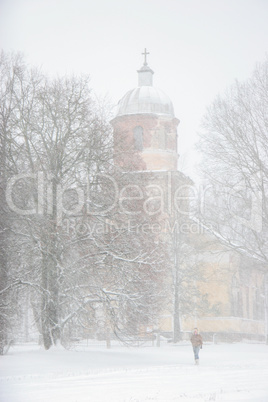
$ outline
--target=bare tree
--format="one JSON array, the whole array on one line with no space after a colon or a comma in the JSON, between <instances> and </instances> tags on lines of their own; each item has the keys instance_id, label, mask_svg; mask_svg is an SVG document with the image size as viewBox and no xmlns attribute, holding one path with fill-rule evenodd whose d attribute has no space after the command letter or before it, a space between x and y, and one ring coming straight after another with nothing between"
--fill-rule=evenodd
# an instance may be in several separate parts
<instances>
[{"instance_id":1,"label":"bare tree","mask_svg":"<svg viewBox=\"0 0 268 402\"><path fill-rule=\"evenodd\" d=\"M4 353L4 349L11 337L11 318L14 314L15 309L12 288L9 278L9 264L8 257L10 246L11 222L12 218L6 202L5 192L8 179L14 174L14 168L13 157L10 153L13 140L11 135L14 123L13 118L13 114L17 104L15 94L17 88L17 84L15 76L15 72L18 67L24 68L22 63L22 59L20 55L14 55L8 56L1 52L0 57L0 353ZM12 68L10 70L10 64L12 64Z\"/></svg>"},{"instance_id":2,"label":"bare tree","mask_svg":"<svg viewBox=\"0 0 268 402\"><path fill-rule=\"evenodd\" d=\"M118 333L138 333L141 326L152 322L161 303L161 276L165 273L162 248L154 243L155 236L147 236L144 232L128 228L129 216L118 208L117 187L127 185L125 172L119 172L111 165L114 155L111 128L92 96L87 77L48 79L38 70L27 68L21 58L14 59L3 55L2 64L3 68L2 107L1 123L5 129L1 138L1 151L5 156L1 172L9 174L2 183L3 195L7 200L8 213L10 218L8 245L8 257L2 254L1 310L2 316L14 317L18 311L15 305L14 311L5 311L9 289L17 294L17 298L27 299L32 306L34 319L46 349L71 336L74 332L72 326L78 324L86 330L97 326L96 322L103 316L106 328ZM142 224L150 225L154 219L143 214L132 219L132 226L139 228ZM129 210L135 209L138 205L128 205ZM3 232L7 226L3 219ZM106 231L107 225L114 228Z\"/></svg>"},{"instance_id":3,"label":"bare tree","mask_svg":"<svg viewBox=\"0 0 268 402\"><path fill-rule=\"evenodd\" d=\"M17 264L26 268L17 273L14 284L29 286L40 297L39 312L40 328L43 336L44 344L47 349L61 338L61 302L60 297L62 269L62 263L64 256L66 235L62 232L61 225L64 213L68 215L63 198L66 188L81 182L81 176L86 177L87 169L93 175L100 171L100 167L109 162L111 155L108 150L111 143L111 133L108 126L94 108L87 77L49 81L36 70L28 70L18 57L9 59L2 54L2 68L3 74L1 123L3 127L1 142L2 162L2 174L6 176L8 170L9 176L2 180L3 196L7 197L8 203L13 213L13 222L10 229L14 232L12 250L9 260L17 254ZM1 293L6 294L5 290L8 286L8 278L14 277L14 270L8 274L3 262L2 269Z\"/></svg>"},{"instance_id":4,"label":"bare tree","mask_svg":"<svg viewBox=\"0 0 268 402\"><path fill-rule=\"evenodd\" d=\"M266 58L263 63L257 65L250 79L244 82L237 82L222 96L218 96L209 108L203 122L203 130L199 144L199 148L203 156L202 166L207 187L204 203L205 207L201 218L204 224L210 223L210 229L219 241L231 248L256 261L257 265L263 265L267 273L268 251L268 215L267 202L268 168L267 160L268 152L268 59Z\"/></svg>"}]
</instances>

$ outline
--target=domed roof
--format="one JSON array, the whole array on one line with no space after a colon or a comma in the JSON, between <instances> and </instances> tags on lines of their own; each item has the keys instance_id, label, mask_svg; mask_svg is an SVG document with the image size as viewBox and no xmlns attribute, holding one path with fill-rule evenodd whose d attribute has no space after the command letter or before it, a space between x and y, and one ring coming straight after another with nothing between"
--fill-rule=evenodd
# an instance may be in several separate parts
<instances>
[{"instance_id":1,"label":"domed roof","mask_svg":"<svg viewBox=\"0 0 268 402\"><path fill-rule=\"evenodd\" d=\"M117 107L116 116L120 116L136 114L151 114L168 116L173 118L174 116L173 104L167 95L160 89L153 87L153 70L147 65L147 55L149 54L146 49L143 54L145 57L143 66L138 71L138 87L128 91L125 95L119 102Z\"/></svg>"},{"instance_id":2,"label":"domed roof","mask_svg":"<svg viewBox=\"0 0 268 402\"><path fill-rule=\"evenodd\" d=\"M116 116L120 116L134 114L150 114L165 115L170 117L174 117L174 112L173 105L171 101L167 95L161 90L152 86L146 85L148 86L140 86L129 91L125 95L119 102L116 114Z\"/></svg>"}]
</instances>

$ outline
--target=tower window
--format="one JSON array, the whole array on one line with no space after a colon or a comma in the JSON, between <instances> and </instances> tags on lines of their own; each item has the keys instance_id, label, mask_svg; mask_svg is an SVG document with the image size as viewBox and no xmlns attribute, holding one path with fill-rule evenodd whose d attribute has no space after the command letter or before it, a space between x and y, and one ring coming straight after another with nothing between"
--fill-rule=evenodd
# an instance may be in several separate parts
<instances>
[{"instance_id":1,"label":"tower window","mask_svg":"<svg viewBox=\"0 0 268 402\"><path fill-rule=\"evenodd\" d=\"M160 127L155 130L155 144L154 144L156 149L166 149L166 134L165 129L164 127Z\"/></svg>"},{"instance_id":2,"label":"tower window","mask_svg":"<svg viewBox=\"0 0 268 402\"><path fill-rule=\"evenodd\" d=\"M139 151L142 151L143 149L143 128L140 126L136 126L134 129L134 139L135 149Z\"/></svg>"}]
</instances>

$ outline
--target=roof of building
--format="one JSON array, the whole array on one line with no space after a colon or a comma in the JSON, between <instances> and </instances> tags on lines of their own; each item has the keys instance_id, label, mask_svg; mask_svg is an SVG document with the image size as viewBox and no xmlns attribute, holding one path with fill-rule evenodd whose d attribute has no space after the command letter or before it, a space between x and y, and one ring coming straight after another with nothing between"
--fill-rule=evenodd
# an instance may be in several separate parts
<instances>
[{"instance_id":1,"label":"roof of building","mask_svg":"<svg viewBox=\"0 0 268 402\"><path fill-rule=\"evenodd\" d=\"M153 87L153 70L148 66L146 57L148 53L145 48L145 58L143 66L138 71L138 87L135 88L127 92L119 102L117 107L116 116L120 116L136 114L151 114L174 117L174 112L173 105L169 97L160 89Z\"/></svg>"},{"instance_id":2,"label":"roof of building","mask_svg":"<svg viewBox=\"0 0 268 402\"><path fill-rule=\"evenodd\" d=\"M116 113L116 116L119 116L135 114L150 114L165 115L170 117L174 117L174 112L173 105L169 97L161 90L152 86L140 86L129 91L125 94L123 98L119 101Z\"/></svg>"}]
</instances>

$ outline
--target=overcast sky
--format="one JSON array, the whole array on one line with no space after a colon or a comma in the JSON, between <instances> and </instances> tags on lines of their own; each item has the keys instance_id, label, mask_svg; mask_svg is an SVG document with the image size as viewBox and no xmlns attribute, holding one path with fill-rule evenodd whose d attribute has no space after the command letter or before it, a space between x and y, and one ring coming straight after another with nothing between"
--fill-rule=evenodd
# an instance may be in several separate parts
<instances>
[{"instance_id":1,"label":"overcast sky","mask_svg":"<svg viewBox=\"0 0 268 402\"><path fill-rule=\"evenodd\" d=\"M154 85L162 89L173 101L176 116L181 122L178 130L179 138L179 152L184 162L188 161L184 168L190 167L195 154L190 152L197 137L198 126L206 108L218 93L221 93L237 79L243 80L250 76L256 63L264 60L268 45L268 0L95 0L0 0L0 31L1 47L5 50L23 51L30 64L42 65L44 70L51 74L86 73L90 75L92 87L97 94L106 95L115 103L130 89L137 86L137 69L143 65L142 51L146 47L149 52L148 64L154 71Z\"/></svg>"}]
</instances>

